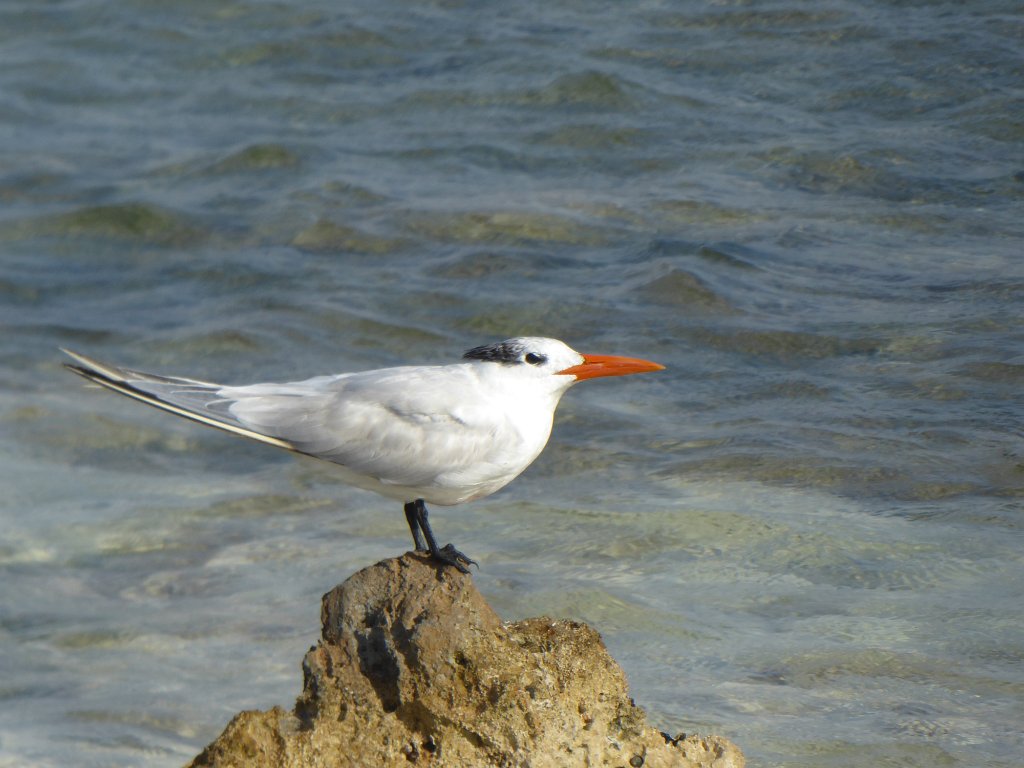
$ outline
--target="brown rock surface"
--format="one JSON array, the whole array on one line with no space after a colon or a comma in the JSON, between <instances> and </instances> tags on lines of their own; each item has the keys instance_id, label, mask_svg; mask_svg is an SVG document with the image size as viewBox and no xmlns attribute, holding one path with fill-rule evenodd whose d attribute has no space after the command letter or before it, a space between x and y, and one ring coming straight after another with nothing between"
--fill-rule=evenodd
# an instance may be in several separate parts
<instances>
[{"instance_id":1,"label":"brown rock surface","mask_svg":"<svg viewBox=\"0 0 1024 768\"><path fill-rule=\"evenodd\" d=\"M234 718L219 737L192 762L193 768L204 766L372 767L377 766L566 768L570 766L633 766L695 768L742 768L745 762L738 748L723 738L691 736L670 742L645 722L644 714L629 698L624 673L608 654L598 634L583 623L538 618L504 624L484 600L469 577L412 553L364 569L324 596L322 606L323 639L304 657L304 690L291 713L276 707L268 712L245 711Z\"/></svg>"}]
</instances>

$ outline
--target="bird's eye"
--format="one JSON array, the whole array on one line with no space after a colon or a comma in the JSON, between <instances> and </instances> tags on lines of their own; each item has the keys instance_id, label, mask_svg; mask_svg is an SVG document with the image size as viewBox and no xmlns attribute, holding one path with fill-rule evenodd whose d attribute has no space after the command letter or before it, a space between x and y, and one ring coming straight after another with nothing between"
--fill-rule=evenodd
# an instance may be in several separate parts
<instances>
[{"instance_id":1,"label":"bird's eye","mask_svg":"<svg viewBox=\"0 0 1024 768\"><path fill-rule=\"evenodd\" d=\"M537 354L532 352L526 354L524 358L525 362L531 365L538 365L542 364L546 362L546 358L542 355Z\"/></svg>"}]
</instances>

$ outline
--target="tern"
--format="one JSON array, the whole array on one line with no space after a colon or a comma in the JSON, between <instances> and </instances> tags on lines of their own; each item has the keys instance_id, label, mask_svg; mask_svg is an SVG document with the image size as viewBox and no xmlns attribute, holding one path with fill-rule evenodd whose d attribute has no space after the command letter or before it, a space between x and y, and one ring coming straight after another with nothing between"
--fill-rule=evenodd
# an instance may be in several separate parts
<instances>
[{"instance_id":1,"label":"tern","mask_svg":"<svg viewBox=\"0 0 1024 768\"><path fill-rule=\"evenodd\" d=\"M107 364L62 348L75 362L64 367L94 383L176 415L267 444L335 463L344 482L402 502L416 552L427 552L434 559L466 573L474 562L451 544L439 548L428 520L427 504L450 506L486 497L507 485L537 458L549 440L554 412L563 394L580 380L662 370L663 365L636 358L578 353L559 340L539 337L519 337L470 349L459 363L439 366L406 366L321 376L295 382L228 386L186 378L157 375Z\"/></svg>"}]
</instances>

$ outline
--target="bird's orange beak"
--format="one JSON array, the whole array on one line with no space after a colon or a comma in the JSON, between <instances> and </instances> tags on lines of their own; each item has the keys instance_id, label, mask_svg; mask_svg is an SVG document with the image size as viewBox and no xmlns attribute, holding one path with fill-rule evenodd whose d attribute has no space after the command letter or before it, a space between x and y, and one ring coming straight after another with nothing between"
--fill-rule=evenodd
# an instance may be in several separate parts
<instances>
[{"instance_id":1,"label":"bird's orange beak","mask_svg":"<svg viewBox=\"0 0 1024 768\"><path fill-rule=\"evenodd\" d=\"M574 375L579 380L609 376L616 376L663 370L665 366L652 362L640 359L616 356L598 355L583 355L584 359L583 363L558 372L558 375Z\"/></svg>"}]
</instances>

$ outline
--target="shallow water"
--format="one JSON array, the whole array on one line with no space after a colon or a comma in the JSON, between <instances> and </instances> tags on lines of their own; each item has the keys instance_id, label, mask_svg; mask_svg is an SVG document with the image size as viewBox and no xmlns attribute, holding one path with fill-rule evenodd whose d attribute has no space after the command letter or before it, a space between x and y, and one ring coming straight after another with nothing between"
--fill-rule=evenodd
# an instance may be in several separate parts
<instances>
[{"instance_id":1,"label":"shallow water","mask_svg":"<svg viewBox=\"0 0 1024 768\"><path fill-rule=\"evenodd\" d=\"M1021 766L1024 749L1021 385L1024 380L1024 178L1020 3L780 2L552 4L171 2L13 2L0 7L0 485L0 765L176 766L195 754L239 709L289 704L300 688L299 658L318 635L319 596L357 568L406 549L408 534L398 505L341 485L329 468L205 430L82 385L61 371L58 344L143 369L236 383L456 358L467 347L517 334L554 335L585 351L632 354L667 364L662 374L586 384L566 395L548 452L513 486L482 502L433 512L435 529L481 562L475 581L505 617L551 614L591 621L629 674L634 696L663 730L719 732L739 742L753 766Z\"/></svg>"}]
</instances>

